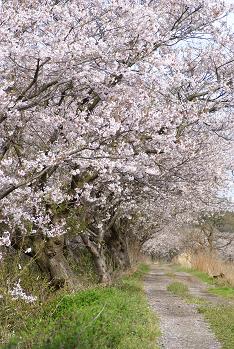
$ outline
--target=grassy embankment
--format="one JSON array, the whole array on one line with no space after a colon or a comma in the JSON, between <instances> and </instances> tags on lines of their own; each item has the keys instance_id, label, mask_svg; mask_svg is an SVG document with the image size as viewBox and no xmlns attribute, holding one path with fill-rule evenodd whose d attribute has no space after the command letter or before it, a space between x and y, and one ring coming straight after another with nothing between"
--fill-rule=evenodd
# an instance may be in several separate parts
<instances>
[{"instance_id":1,"label":"grassy embankment","mask_svg":"<svg viewBox=\"0 0 234 349\"><path fill-rule=\"evenodd\" d=\"M157 349L156 341L159 334L158 322L154 315L149 308L142 286L142 277L148 270L147 266L141 265L136 272L129 276L124 277L114 285L109 287L97 287L78 292L79 293L61 295L56 299L46 305L36 317L28 320L23 329L16 334L7 345L1 347L7 349L17 348L21 349L34 348L55 349L59 348L68 349L74 348L81 349L105 349L109 348L114 349L135 349L139 348L146 349Z\"/></svg>"}]
</instances>

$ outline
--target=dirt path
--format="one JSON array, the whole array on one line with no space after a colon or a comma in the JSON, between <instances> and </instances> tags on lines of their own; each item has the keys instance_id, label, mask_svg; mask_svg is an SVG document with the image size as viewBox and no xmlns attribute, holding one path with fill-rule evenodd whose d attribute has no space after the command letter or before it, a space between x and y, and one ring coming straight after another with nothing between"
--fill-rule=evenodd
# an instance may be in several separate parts
<instances>
[{"instance_id":1,"label":"dirt path","mask_svg":"<svg viewBox=\"0 0 234 349\"><path fill-rule=\"evenodd\" d=\"M163 266L153 265L150 272L145 279L145 290L149 300L149 303L160 318L160 323L162 335L160 342L160 347L163 349L220 349L221 347L220 343L218 342L201 315L196 311L196 306L192 304L188 304L179 297L176 296L167 291L167 287L171 282L180 281L186 284L189 288L191 294L213 303L220 303L220 298L209 294L206 290L206 285L187 273L177 272L173 272L175 276L172 276L170 266Z\"/></svg>"}]
</instances>

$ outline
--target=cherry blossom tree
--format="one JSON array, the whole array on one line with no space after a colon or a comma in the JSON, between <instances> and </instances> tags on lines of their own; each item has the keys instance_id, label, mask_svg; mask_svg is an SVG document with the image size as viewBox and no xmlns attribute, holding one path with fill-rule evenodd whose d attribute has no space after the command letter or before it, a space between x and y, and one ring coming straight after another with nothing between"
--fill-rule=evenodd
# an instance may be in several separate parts
<instances>
[{"instance_id":1,"label":"cherry blossom tree","mask_svg":"<svg viewBox=\"0 0 234 349\"><path fill-rule=\"evenodd\" d=\"M9 231L14 247L20 246L23 236L32 249L30 254L35 257L41 268L60 284L72 279L72 273L63 254L66 235L79 234L93 257L101 281L107 282L110 278L105 257L107 250L117 250L116 262L127 239L138 237L140 241L147 240L153 231L174 220L189 220L201 211L218 210L223 199L217 196L228 182L228 170L231 166L233 114L233 37L224 20L229 10L219 1L123 1L82 0L78 1L21 1L14 0L1 2L0 43L0 218L3 239ZM142 224L151 228L139 230Z\"/></svg>"}]
</instances>

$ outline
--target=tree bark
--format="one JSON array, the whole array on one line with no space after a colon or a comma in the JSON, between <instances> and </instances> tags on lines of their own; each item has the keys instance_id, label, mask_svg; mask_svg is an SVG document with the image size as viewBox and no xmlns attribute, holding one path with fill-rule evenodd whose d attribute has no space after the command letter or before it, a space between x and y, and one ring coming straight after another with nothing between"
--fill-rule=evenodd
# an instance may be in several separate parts
<instances>
[{"instance_id":1,"label":"tree bark","mask_svg":"<svg viewBox=\"0 0 234 349\"><path fill-rule=\"evenodd\" d=\"M110 283L111 279L110 275L106 261L106 258L103 247L102 245L90 240L90 238L85 234L81 234L81 238L86 247L91 254L93 259L97 274L99 278L98 282L106 284Z\"/></svg>"},{"instance_id":2,"label":"tree bark","mask_svg":"<svg viewBox=\"0 0 234 349\"><path fill-rule=\"evenodd\" d=\"M74 290L77 285L77 280L68 263L64 255L65 244L65 240L64 236L59 236L45 239L41 234L36 234L32 240L32 245L33 253L35 260L42 272L45 272L50 277L53 287L54 285L57 289L66 286L71 290Z\"/></svg>"},{"instance_id":3,"label":"tree bark","mask_svg":"<svg viewBox=\"0 0 234 349\"><path fill-rule=\"evenodd\" d=\"M108 248L109 251L113 260L114 266L117 269L125 270L131 267L127 241L126 236L117 225L113 224L111 228L110 227L110 232L108 236L106 241Z\"/></svg>"}]
</instances>

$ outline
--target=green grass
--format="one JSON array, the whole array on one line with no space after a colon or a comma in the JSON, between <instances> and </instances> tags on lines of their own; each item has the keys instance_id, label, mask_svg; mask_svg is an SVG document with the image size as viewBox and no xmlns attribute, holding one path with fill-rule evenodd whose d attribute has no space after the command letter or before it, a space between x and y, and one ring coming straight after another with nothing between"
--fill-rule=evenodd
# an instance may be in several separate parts
<instances>
[{"instance_id":1,"label":"green grass","mask_svg":"<svg viewBox=\"0 0 234 349\"><path fill-rule=\"evenodd\" d=\"M98 287L79 292L71 295L65 295L47 305L36 319L32 319L26 326L24 331L17 333L10 343L1 348L10 349L14 348L21 349L33 348L50 349L55 349L59 348L68 349L135 349L140 348L144 349L157 348L156 343L159 334L158 323L154 315L149 308L146 298L142 288L141 278L148 269L146 266L142 266L131 276L125 277L114 286L110 287Z\"/></svg>"},{"instance_id":2,"label":"green grass","mask_svg":"<svg viewBox=\"0 0 234 349\"><path fill-rule=\"evenodd\" d=\"M193 269L189 269L181 267L176 267L176 270L179 271L184 271L189 273L198 278L202 281L208 284L213 286L208 289L208 292L215 295L221 296L227 298L234 298L234 288L224 285L220 285L218 281L211 277L206 273Z\"/></svg>"},{"instance_id":3,"label":"green grass","mask_svg":"<svg viewBox=\"0 0 234 349\"><path fill-rule=\"evenodd\" d=\"M199 312L203 314L217 338L222 344L222 349L234 349L234 305L214 305L205 301L201 299L190 296L189 293L184 291L180 295L189 303L197 304ZM218 295L227 298L234 298L234 288L225 286L220 286L214 279L210 277L205 273L192 269L177 268L178 271L184 271L188 272L197 277L201 280L214 287L208 289L210 293Z\"/></svg>"},{"instance_id":4,"label":"green grass","mask_svg":"<svg viewBox=\"0 0 234 349\"><path fill-rule=\"evenodd\" d=\"M227 306L221 305L223 306L202 306L197 309L202 313L209 323L211 328L214 332L216 336L222 344L222 349L234 349L234 306Z\"/></svg>"},{"instance_id":5,"label":"green grass","mask_svg":"<svg viewBox=\"0 0 234 349\"><path fill-rule=\"evenodd\" d=\"M203 272L197 270L191 269L191 274L197 277L202 281L206 283L211 285L215 284L215 280L207 274Z\"/></svg>"},{"instance_id":6,"label":"green grass","mask_svg":"<svg viewBox=\"0 0 234 349\"><path fill-rule=\"evenodd\" d=\"M227 298L234 298L234 288L230 287L227 287L223 286L221 287L209 288L208 291L213 294Z\"/></svg>"},{"instance_id":7,"label":"green grass","mask_svg":"<svg viewBox=\"0 0 234 349\"><path fill-rule=\"evenodd\" d=\"M176 271L180 271L189 273L198 278L202 281L208 284L213 285L215 282L215 280L206 273L199 271L195 269L182 267L181 266L177 266L175 267Z\"/></svg>"},{"instance_id":8,"label":"green grass","mask_svg":"<svg viewBox=\"0 0 234 349\"><path fill-rule=\"evenodd\" d=\"M186 285L181 282L172 282L172 283L168 285L167 290L172 293L184 299L187 303L200 305L203 304L203 305L206 304L206 301L198 297L195 297L190 294L187 285Z\"/></svg>"},{"instance_id":9,"label":"green grass","mask_svg":"<svg viewBox=\"0 0 234 349\"><path fill-rule=\"evenodd\" d=\"M171 283L167 286L167 290L176 295L183 297L187 297L189 295L189 291L188 288L185 284L176 281Z\"/></svg>"}]
</instances>

